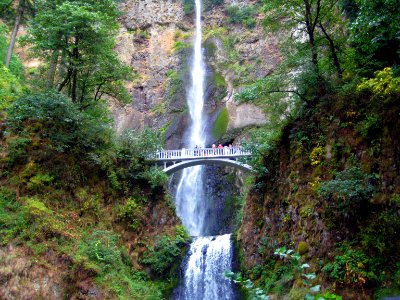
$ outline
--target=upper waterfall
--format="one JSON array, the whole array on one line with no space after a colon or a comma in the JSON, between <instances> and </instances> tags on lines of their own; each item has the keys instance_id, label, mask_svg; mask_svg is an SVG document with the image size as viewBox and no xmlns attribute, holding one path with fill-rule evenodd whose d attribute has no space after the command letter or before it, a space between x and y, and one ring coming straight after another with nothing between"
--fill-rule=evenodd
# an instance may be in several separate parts
<instances>
[{"instance_id":1,"label":"upper waterfall","mask_svg":"<svg viewBox=\"0 0 400 300\"><path fill-rule=\"evenodd\" d=\"M191 76L192 82L187 100L191 119L191 124L188 133L188 139L185 143L187 147L192 148L196 146L205 147L204 116L203 112L204 102L204 90L205 68L202 45L201 10L201 0L196 0L196 31L193 52L193 60ZM177 213L192 236L197 236L202 235L203 231L207 207L204 200L205 196L203 178L203 167L197 166L184 170L177 188L176 199Z\"/></svg>"},{"instance_id":2,"label":"upper waterfall","mask_svg":"<svg viewBox=\"0 0 400 300\"><path fill-rule=\"evenodd\" d=\"M204 147L205 143L203 112L204 102L204 88L205 68L203 55L202 42L201 5L201 0L196 0L196 30L193 54L193 62L191 75L192 79L192 82L188 100L189 110L192 122L191 126L189 147L194 148L195 146Z\"/></svg>"}]
</instances>

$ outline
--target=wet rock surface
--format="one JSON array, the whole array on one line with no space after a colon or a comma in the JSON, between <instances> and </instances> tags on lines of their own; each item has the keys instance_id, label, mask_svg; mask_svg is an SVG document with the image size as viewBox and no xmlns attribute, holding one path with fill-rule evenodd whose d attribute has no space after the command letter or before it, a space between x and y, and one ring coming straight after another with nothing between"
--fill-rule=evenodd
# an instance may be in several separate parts
<instances>
[{"instance_id":1,"label":"wet rock surface","mask_svg":"<svg viewBox=\"0 0 400 300\"><path fill-rule=\"evenodd\" d=\"M138 78L127 85L132 96L132 103L124 107L111 105L118 132L128 128L138 129L144 126L163 130L166 134L166 148L181 148L183 135L188 124L188 113L186 101L187 87L191 80L189 65L193 30L193 15L185 15L182 0L128 0L119 4L123 14L120 20L122 26L116 50L121 58L137 72ZM205 88L206 103L205 108L208 115L208 130L211 131L218 112L227 107L230 117L228 131L255 125L264 124L268 119L264 111L253 104L237 104L232 96L242 89L243 83L238 83L242 79L228 66L236 63L248 67L246 76L252 80L263 77L271 73L280 61L280 54L277 47L278 39L264 32L261 21L262 16L256 16L258 24L255 28L249 29L240 24L227 24L227 9L231 5L243 6L255 5L256 1L233 1L227 0L221 5L215 6L203 12L203 29L205 33L220 27L229 28L224 36L234 39L233 49L237 54L237 60L229 61L225 42L218 36L206 36L204 43L207 66L207 80ZM216 77L224 82L216 84Z\"/></svg>"}]
</instances>

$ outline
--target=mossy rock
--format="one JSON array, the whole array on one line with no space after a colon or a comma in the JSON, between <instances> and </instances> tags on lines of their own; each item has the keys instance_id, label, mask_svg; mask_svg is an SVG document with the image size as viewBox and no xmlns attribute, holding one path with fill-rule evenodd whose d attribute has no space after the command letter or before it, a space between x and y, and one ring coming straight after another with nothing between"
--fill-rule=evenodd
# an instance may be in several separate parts
<instances>
[{"instance_id":1,"label":"mossy rock","mask_svg":"<svg viewBox=\"0 0 400 300\"><path fill-rule=\"evenodd\" d=\"M309 289L307 288L297 288L293 287L290 291L288 297L289 295L289 299L294 300L301 300L305 299L305 296L309 293Z\"/></svg>"},{"instance_id":2,"label":"mossy rock","mask_svg":"<svg viewBox=\"0 0 400 300\"><path fill-rule=\"evenodd\" d=\"M217 48L213 41L210 39L208 39L204 42L203 46L205 50L206 58L206 59L210 59L215 57L215 54L217 50Z\"/></svg>"},{"instance_id":3,"label":"mossy rock","mask_svg":"<svg viewBox=\"0 0 400 300\"><path fill-rule=\"evenodd\" d=\"M214 77L213 79L214 83L217 88L226 88L227 86L225 79L222 75L221 73L217 72L214 73Z\"/></svg>"},{"instance_id":4,"label":"mossy rock","mask_svg":"<svg viewBox=\"0 0 400 300\"><path fill-rule=\"evenodd\" d=\"M229 113L227 109L228 108L224 108L218 115L215 121L213 129L213 134L214 138L218 140L219 139L226 133L229 121Z\"/></svg>"},{"instance_id":5,"label":"mossy rock","mask_svg":"<svg viewBox=\"0 0 400 300\"><path fill-rule=\"evenodd\" d=\"M306 254L309 250L309 245L305 242L304 241L300 241L298 245L297 250L300 255L302 255Z\"/></svg>"}]
</instances>

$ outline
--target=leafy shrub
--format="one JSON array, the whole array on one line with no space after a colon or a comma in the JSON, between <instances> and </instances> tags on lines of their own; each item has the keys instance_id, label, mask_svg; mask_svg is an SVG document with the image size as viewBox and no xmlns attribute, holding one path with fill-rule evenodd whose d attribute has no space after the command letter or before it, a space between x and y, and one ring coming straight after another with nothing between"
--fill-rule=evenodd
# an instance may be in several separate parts
<instances>
[{"instance_id":1,"label":"leafy shrub","mask_svg":"<svg viewBox=\"0 0 400 300\"><path fill-rule=\"evenodd\" d=\"M176 52L180 52L180 51L191 47L190 43L187 43L183 41L176 41L173 47L173 51Z\"/></svg>"},{"instance_id":2,"label":"leafy shrub","mask_svg":"<svg viewBox=\"0 0 400 300\"><path fill-rule=\"evenodd\" d=\"M357 87L358 91L364 92L368 91L372 93L372 100L379 101L384 103L388 103L400 100L400 77L395 77L391 68L386 68L382 70L375 72L375 77L370 79L364 79L362 83Z\"/></svg>"},{"instance_id":3,"label":"leafy shrub","mask_svg":"<svg viewBox=\"0 0 400 300\"><path fill-rule=\"evenodd\" d=\"M28 221L29 225L23 234L23 237L28 240L33 240L39 242L49 238L60 236L65 236L63 231L64 225L61 221L58 220L53 211L46 206L40 199L36 197L26 198L24 206L22 208L24 212L26 220Z\"/></svg>"},{"instance_id":4,"label":"leafy shrub","mask_svg":"<svg viewBox=\"0 0 400 300\"><path fill-rule=\"evenodd\" d=\"M26 149L31 142L32 141L30 138L26 137L21 137L17 136L12 138L8 140L9 152L7 157L5 160L8 166L12 166L16 161L21 159L25 154L26 156Z\"/></svg>"},{"instance_id":5,"label":"leafy shrub","mask_svg":"<svg viewBox=\"0 0 400 300\"><path fill-rule=\"evenodd\" d=\"M4 187L0 187L0 245L4 245L8 244L11 240L18 236L28 225L25 215L22 210L20 204L16 201L16 197L15 192L11 190Z\"/></svg>"},{"instance_id":6,"label":"leafy shrub","mask_svg":"<svg viewBox=\"0 0 400 300\"><path fill-rule=\"evenodd\" d=\"M106 272L112 270L118 271L124 266L121 249L117 245L119 238L119 236L109 231L96 229L91 234L86 236L81 242L79 249L79 253L77 259L80 260L82 255L86 256L93 262L97 264L100 268L102 272Z\"/></svg>"},{"instance_id":7,"label":"leafy shrub","mask_svg":"<svg viewBox=\"0 0 400 300\"><path fill-rule=\"evenodd\" d=\"M368 115L365 120L362 121L358 123L356 127L357 131L361 134L361 136L367 139L371 139L374 137L378 137L381 132L381 124L380 119L378 115L372 114L374 115Z\"/></svg>"},{"instance_id":8,"label":"leafy shrub","mask_svg":"<svg viewBox=\"0 0 400 300\"><path fill-rule=\"evenodd\" d=\"M176 228L176 233L175 238L168 236L157 236L156 240L156 244L154 248L150 248L149 251L145 252L144 257L142 260L142 263L149 265L151 269L156 275L161 277L166 276L168 272L180 265L181 262L185 254L185 247L190 239L185 230L181 225Z\"/></svg>"},{"instance_id":9,"label":"leafy shrub","mask_svg":"<svg viewBox=\"0 0 400 300\"><path fill-rule=\"evenodd\" d=\"M173 101L178 95L184 94L184 82L182 77L182 73L172 70L167 72L167 78L169 79L168 96L169 101ZM187 47L179 47L179 51L185 48Z\"/></svg>"},{"instance_id":10,"label":"leafy shrub","mask_svg":"<svg viewBox=\"0 0 400 300\"><path fill-rule=\"evenodd\" d=\"M29 179L28 186L29 189L34 190L38 190L43 188L46 184L50 184L54 179L54 177L48 174L42 173L38 173Z\"/></svg>"},{"instance_id":11,"label":"leafy shrub","mask_svg":"<svg viewBox=\"0 0 400 300\"><path fill-rule=\"evenodd\" d=\"M81 112L75 104L70 99L63 95L58 93L48 92L49 93L30 95L19 99L12 104L8 111L7 125L10 131L16 134L24 135L28 133L30 136L37 135L42 139L50 141L50 147L59 152L76 149L75 150L88 152L100 148L105 144L110 133L110 128L99 116L93 117L90 114Z\"/></svg>"},{"instance_id":12,"label":"leafy shrub","mask_svg":"<svg viewBox=\"0 0 400 300\"><path fill-rule=\"evenodd\" d=\"M0 110L6 109L16 98L20 96L23 92L22 86L17 78L5 67L0 66Z\"/></svg>"},{"instance_id":13,"label":"leafy shrub","mask_svg":"<svg viewBox=\"0 0 400 300\"><path fill-rule=\"evenodd\" d=\"M117 205L115 208L116 214L118 219L124 222L128 223L130 228L135 231L135 230L139 229L140 225L144 218L142 210L143 208L139 205L135 199L131 198L130 198L126 201L125 205Z\"/></svg>"},{"instance_id":14,"label":"leafy shrub","mask_svg":"<svg viewBox=\"0 0 400 300\"><path fill-rule=\"evenodd\" d=\"M184 9L184 13L187 15L193 13L195 9L195 1L193 0L183 0Z\"/></svg>"},{"instance_id":15,"label":"leafy shrub","mask_svg":"<svg viewBox=\"0 0 400 300\"><path fill-rule=\"evenodd\" d=\"M3 60L6 56L9 44L8 37L6 36L8 30L6 26L2 24L0 24L0 57L2 58L0 61L0 70L1 70L0 74L6 72L4 71L7 68L3 68ZM9 68L10 73L14 76L15 79L21 79L23 76L23 65L21 61L18 56L14 55L12 55ZM1 87L0 90L1 92Z\"/></svg>"},{"instance_id":16,"label":"leafy shrub","mask_svg":"<svg viewBox=\"0 0 400 300\"><path fill-rule=\"evenodd\" d=\"M224 1L222 0L203 0L202 3L203 9L207 11L208 10L215 6L223 4ZM195 0L183 0L184 10L185 14L190 14L194 12L195 8Z\"/></svg>"},{"instance_id":17,"label":"leafy shrub","mask_svg":"<svg viewBox=\"0 0 400 300\"><path fill-rule=\"evenodd\" d=\"M378 280L377 273L376 262L370 257L360 250L356 250L346 247L343 254L335 257L335 261L326 265L321 270L326 273L328 277L336 281L340 284L347 285L360 288L364 286L367 282L375 282Z\"/></svg>"},{"instance_id":18,"label":"leafy shrub","mask_svg":"<svg viewBox=\"0 0 400 300\"><path fill-rule=\"evenodd\" d=\"M257 300L267 300L270 298L266 294L264 290L258 287L255 287L254 283L249 279L244 279L241 274L242 273L235 273L230 271L226 271L224 276L232 280L233 282L246 290L248 294L250 299Z\"/></svg>"},{"instance_id":19,"label":"leafy shrub","mask_svg":"<svg viewBox=\"0 0 400 300\"><path fill-rule=\"evenodd\" d=\"M169 177L161 168L153 166L142 172L142 177L147 180L150 185L151 188L154 189L161 187L168 183Z\"/></svg>"},{"instance_id":20,"label":"leafy shrub","mask_svg":"<svg viewBox=\"0 0 400 300\"><path fill-rule=\"evenodd\" d=\"M148 277L144 274L133 269L130 258L125 248L119 244L119 236L111 231L98 229L95 229L92 233L84 235L79 244L79 248L77 253L74 257L75 265L75 271L79 272L82 268L96 275L96 283L102 286L106 290L118 297L111 297L109 298L128 299L163 299L162 292L165 286L148 281Z\"/></svg>"},{"instance_id":21,"label":"leafy shrub","mask_svg":"<svg viewBox=\"0 0 400 300\"><path fill-rule=\"evenodd\" d=\"M257 13L257 9L252 6L247 6L243 8L238 7L240 6L234 5L230 5L227 10L228 18L228 22L234 24L241 24L246 27L249 28L254 28L256 24L255 17Z\"/></svg>"},{"instance_id":22,"label":"leafy shrub","mask_svg":"<svg viewBox=\"0 0 400 300\"><path fill-rule=\"evenodd\" d=\"M361 168L357 166L353 166L344 170L336 175L335 179L321 184L319 191L320 195L325 198L334 198L337 202L337 208L345 213L349 213L352 211L357 214L356 209L364 202L370 199L375 189L369 182L371 178L370 176L362 172Z\"/></svg>"},{"instance_id":23,"label":"leafy shrub","mask_svg":"<svg viewBox=\"0 0 400 300\"><path fill-rule=\"evenodd\" d=\"M372 213L369 219L369 223L361 228L361 243L365 249L375 250L379 255L384 257L389 256L397 250L400 244L398 240L398 234L400 231L400 220L396 209L388 208L382 211Z\"/></svg>"},{"instance_id":24,"label":"leafy shrub","mask_svg":"<svg viewBox=\"0 0 400 300\"><path fill-rule=\"evenodd\" d=\"M311 153L310 156L311 165L319 165L321 162L323 158L325 153L325 149L321 146L314 147Z\"/></svg>"},{"instance_id":25,"label":"leafy shrub","mask_svg":"<svg viewBox=\"0 0 400 300\"><path fill-rule=\"evenodd\" d=\"M124 131L122 135L118 137L117 144L117 158L124 160L130 161L132 167L135 162L140 163L149 158L149 155L155 153L157 150L162 148L161 139L160 133L149 128L146 126L142 132L132 130L128 130ZM136 161L133 161L134 157Z\"/></svg>"}]
</instances>

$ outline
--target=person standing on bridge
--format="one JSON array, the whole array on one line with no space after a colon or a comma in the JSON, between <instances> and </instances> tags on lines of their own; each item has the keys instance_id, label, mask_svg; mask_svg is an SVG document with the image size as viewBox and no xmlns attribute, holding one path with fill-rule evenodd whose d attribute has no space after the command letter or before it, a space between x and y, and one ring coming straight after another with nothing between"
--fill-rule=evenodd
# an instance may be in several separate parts
<instances>
[{"instance_id":1,"label":"person standing on bridge","mask_svg":"<svg viewBox=\"0 0 400 300\"><path fill-rule=\"evenodd\" d=\"M222 155L223 153L223 148L222 144L219 144L218 147L218 155Z\"/></svg>"}]
</instances>

